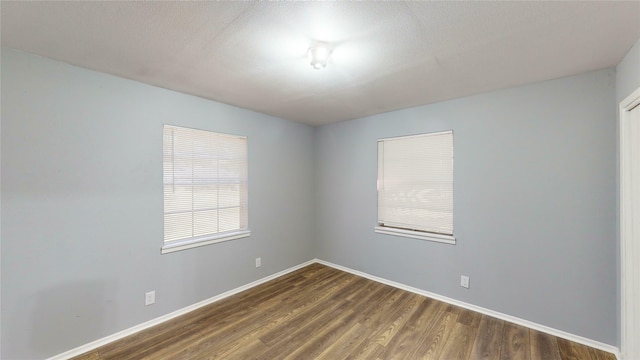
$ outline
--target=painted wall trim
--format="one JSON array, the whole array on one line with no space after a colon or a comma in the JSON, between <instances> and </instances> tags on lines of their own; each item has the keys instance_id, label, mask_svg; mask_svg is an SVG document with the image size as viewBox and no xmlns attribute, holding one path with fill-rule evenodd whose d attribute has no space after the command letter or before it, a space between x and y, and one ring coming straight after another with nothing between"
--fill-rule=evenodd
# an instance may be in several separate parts
<instances>
[{"instance_id":1,"label":"painted wall trim","mask_svg":"<svg viewBox=\"0 0 640 360\"><path fill-rule=\"evenodd\" d=\"M99 347L172 319L184 314L254 287L314 263L318 263L387 285L441 301L526 327L614 354L618 360L621 360L620 349L614 346L586 338L526 320L474 305L433 293L379 277L343 266L319 259L313 259L242 286L236 288L189 306L102 338L52 357L47 360L62 360L71 358L93 350Z\"/></svg>"},{"instance_id":2,"label":"painted wall trim","mask_svg":"<svg viewBox=\"0 0 640 360\"><path fill-rule=\"evenodd\" d=\"M636 304L640 301L640 287L638 283L640 271L640 265L638 261L640 250L636 244L640 227L640 217L634 203L636 196L640 195L634 184L633 174L637 174L640 168L633 158L632 152L632 122L631 111L640 105L640 87L619 103L619 178L620 186L619 197L620 255L620 283L621 287L620 304L620 341L621 351L624 359L634 359L640 356L640 346L637 342L636 338L640 332L640 313Z\"/></svg>"},{"instance_id":3,"label":"painted wall trim","mask_svg":"<svg viewBox=\"0 0 640 360\"><path fill-rule=\"evenodd\" d=\"M189 306L182 308L170 313L137 325L132 327L94 341L49 358L48 360L62 360L71 358L93 350L99 347L167 321L202 307L213 303L254 287L319 261L314 259L281 271L242 286L233 289L207 299Z\"/></svg>"},{"instance_id":4,"label":"painted wall trim","mask_svg":"<svg viewBox=\"0 0 640 360\"><path fill-rule=\"evenodd\" d=\"M400 283L379 277L363 272L322 260L316 259L318 263L381 283L417 294L424 296L490 316L519 325L542 332L578 343L601 350L614 354L618 360L621 360L620 349L614 346L576 335L560 330L502 313L467 303Z\"/></svg>"}]
</instances>

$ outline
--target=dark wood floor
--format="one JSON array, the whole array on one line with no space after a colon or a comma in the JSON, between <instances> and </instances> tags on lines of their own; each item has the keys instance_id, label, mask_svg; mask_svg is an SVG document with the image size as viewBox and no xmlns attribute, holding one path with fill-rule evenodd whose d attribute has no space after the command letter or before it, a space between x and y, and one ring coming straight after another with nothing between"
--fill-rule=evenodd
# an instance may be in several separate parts
<instances>
[{"instance_id":1,"label":"dark wood floor","mask_svg":"<svg viewBox=\"0 0 640 360\"><path fill-rule=\"evenodd\" d=\"M366 279L319 264L314 264L164 323L99 348L75 359L275 359L447 359L544 359L616 360L614 355L458 307Z\"/></svg>"}]
</instances>

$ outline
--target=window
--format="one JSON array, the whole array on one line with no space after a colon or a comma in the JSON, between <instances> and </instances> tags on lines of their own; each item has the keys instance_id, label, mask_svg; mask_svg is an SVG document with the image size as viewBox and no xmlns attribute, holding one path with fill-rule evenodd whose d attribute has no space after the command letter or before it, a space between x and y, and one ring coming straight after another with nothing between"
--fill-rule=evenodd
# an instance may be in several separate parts
<instances>
[{"instance_id":1,"label":"window","mask_svg":"<svg viewBox=\"0 0 640 360\"><path fill-rule=\"evenodd\" d=\"M233 239L249 236L248 224L247 177L247 138L187 128L165 125L163 132L163 175L164 197L164 245L161 253L166 253Z\"/></svg>"},{"instance_id":2,"label":"window","mask_svg":"<svg viewBox=\"0 0 640 360\"><path fill-rule=\"evenodd\" d=\"M379 233L445 242L454 244L453 229L453 131L383 139L378 140L378 225L374 230Z\"/></svg>"}]
</instances>

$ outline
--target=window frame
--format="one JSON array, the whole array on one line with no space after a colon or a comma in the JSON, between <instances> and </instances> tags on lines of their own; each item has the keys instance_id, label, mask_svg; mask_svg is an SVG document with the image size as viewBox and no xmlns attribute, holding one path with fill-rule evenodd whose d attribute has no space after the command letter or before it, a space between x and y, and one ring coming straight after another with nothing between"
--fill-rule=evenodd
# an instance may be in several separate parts
<instances>
[{"instance_id":1,"label":"window frame","mask_svg":"<svg viewBox=\"0 0 640 360\"><path fill-rule=\"evenodd\" d=\"M377 224L374 228L374 232L381 234L390 235L450 244L456 244L456 239L453 230L453 202L454 200L452 192L451 199L451 234L446 234L417 229L405 228L384 225L380 218L380 186L381 181L380 174L380 143L386 141L392 141L420 137L425 137L451 134L451 167L452 189L454 184L453 178L454 174L454 134L453 130L417 134L411 135L383 138L377 139L377 184L376 188L377 194Z\"/></svg>"},{"instance_id":2,"label":"window frame","mask_svg":"<svg viewBox=\"0 0 640 360\"><path fill-rule=\"evenodd\" d=\"M249 218L248 181L249 177L248 150L248 137L206 130L174 125L163 124L163 160L162 179L163 193L163 245L161 249L161 254L165 254L197 247L238 239L247 237L251 235L249 228ZM236 179L240 185L239 202L239 219L240 228L232 230L212 233L173 240L167 240L166 227L166 215L177 212L167 210L166 189L167 184L165 178L167 170L165 167L165 155L167 151L166 132L169 128L194 131L200 131L210 133L211 137L218 136L241 139L244 140L244 166L243 173L245 177L240 176ZM219 158L219 153L211 153L213 158ZM192 203L191 208L191 213L197 212ZM225 209L218 204L214 209ZM171 163L172 169L175 166L176 162L172 160ZM192 181L190 186L201 185ZM221 180L220 176L213 178L218 182ZM175 144L172 139L172 152L175 148ZM195 164L191 163L191 170L193 171ZM189 213L189 211L181 211L177 213ZM247 212L243 219L243 211ZM241 201L244 195L246 201Z\"/></svg>"}]
</instances>

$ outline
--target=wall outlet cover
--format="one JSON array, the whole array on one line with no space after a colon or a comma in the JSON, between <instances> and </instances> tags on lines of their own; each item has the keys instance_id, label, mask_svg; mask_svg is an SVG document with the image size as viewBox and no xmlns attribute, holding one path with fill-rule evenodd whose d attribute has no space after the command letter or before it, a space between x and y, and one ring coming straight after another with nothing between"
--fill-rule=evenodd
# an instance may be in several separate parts
<instances>
[{"instance_id":1,"label":"wall outlet cover","mask_svg":"<svg viewBox=\"0 0 640 360\"><path fill-rule=\"evenodd\" d=\"M461 275L460 284L460 286L468 289L469 287L469 283L470 281L468 276Z\"/></svg>"},{"instance_id":2,"label":"wall outlet cover","mask_svg":"<svg viewBox=\"0 0 640 360\"><path fill-rule=\"evenodd\" d=\"M155 303L155 291L152 291L145 293L145 306L148 306Z\"/></svg>"}]
</instances>

